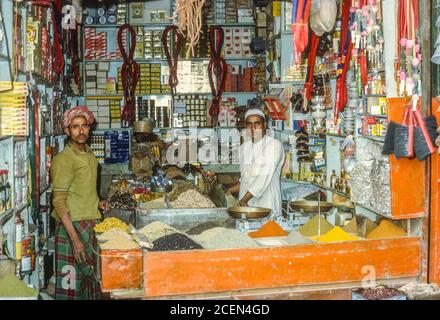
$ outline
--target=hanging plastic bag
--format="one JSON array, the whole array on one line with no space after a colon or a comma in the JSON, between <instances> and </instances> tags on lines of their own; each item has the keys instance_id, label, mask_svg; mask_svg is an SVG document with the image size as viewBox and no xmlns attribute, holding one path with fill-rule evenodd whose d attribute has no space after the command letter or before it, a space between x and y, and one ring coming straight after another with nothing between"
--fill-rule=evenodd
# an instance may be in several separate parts
<instances>
[{"instance_id":1,"label":"hanging plastic bag","mask_svg":"<svg viewBox=\"0 0 440 320\"><path fill-rule=\"evenodd\" d=\"M312 4L310 18L309 20L311 29L319 36L322 36L326 32L332 31L336 21L338 10L338 8L335 0L312 0Z\"/></svg>"}]
</instances>

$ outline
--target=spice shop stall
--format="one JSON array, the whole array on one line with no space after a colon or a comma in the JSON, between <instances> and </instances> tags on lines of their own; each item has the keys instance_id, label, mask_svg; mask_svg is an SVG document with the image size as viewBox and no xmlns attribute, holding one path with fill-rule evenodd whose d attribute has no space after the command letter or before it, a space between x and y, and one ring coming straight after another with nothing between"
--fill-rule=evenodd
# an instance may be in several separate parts
<instances>
[{"instance_id":1,"label":"spice shop stall","mask_svg":"<svg viewBox=\"0 0 440 320\"><path fill-rule=\"evenodd\" d=\"M165 204L166 208L157 208L155 203L141 205L131 217L138 240L129 250L100 248L100 270L103 290L110 292L114 298L188 298L329 297L352 298L351 289L362 287L367 282L397 287L423 278L426 213L427 189L425 157L432 153L432 149L417 159L408 159L408 154L400 154L389 125L402 124L407 109L422 110L422 98L420 38L413 34L393 34L389 25L413 23L416 30L418 20L407 20L400 5L379 1L368 3L345 1L313 10L310 19L310 40L296 26L301 16L295 8L303 2L283 3L275 1L263 7L255 8L257 17L266 19L270 30L279 36L266 48L269 80L261 104L268 114L272 134L284 143L286 158L282 174L283 212L277 215L267 213L259 217L233 214L232 205L206 209L192 206L181 210ZM412 39L416 45L413 52L401 51L399 63L395 70L393 46L398 37ZM224 166L216 166L219 176L238 171ZM242 113L247 108L237 107L237 128L243 125ZM394 75L397 70L408 79L395 82ZM319 28L316 20L332 25ZM382 14L386 10L395 11L396 16ZM221 130L223 123L220 116L216 130ZM322 14L325 8L331 9L329 17ZM407 64L412 58L414 63L409 71ZM198 143L207 144L206 140L199 139ZM412 4L408 9L418 11ZM333 25L328 21L334 15ZM300 39L306 40L303 47Z\"/></svg>"},{"instance_id":2,"label":"spice shop stall","mask_svg":"<svg viewBox=\"0 0 440 320\"><path fill-rule=\"evenodd\" d=\"M99 164L99 197L108 200L110 209L94 228L94 274L105 294L112 299L412 299L415 288L429 284L432 290L440 293L438 193L439 101L432 92L431 71L431 64L440 62L437 50L431 58L431 43L438 45L435 23L440 9L430 2L413 0L315 0L267 1L243 0L72 1L78 15L75 29L59 30L61 11L56 1L25 2L0 0L0 67L11 75L0 73L0 298L49 297L57 261L50 171L53 157L67 146L62 114L74 106L86 106L95 120L88 143ZM238 195L226 191L243 178L240 168L240 147L246 137L246 111L257 108L265 115L268 136L280 141L285 155L280 178L282 201L280 213L261 207L240 207Z\"/></svg>"}]
</instances>

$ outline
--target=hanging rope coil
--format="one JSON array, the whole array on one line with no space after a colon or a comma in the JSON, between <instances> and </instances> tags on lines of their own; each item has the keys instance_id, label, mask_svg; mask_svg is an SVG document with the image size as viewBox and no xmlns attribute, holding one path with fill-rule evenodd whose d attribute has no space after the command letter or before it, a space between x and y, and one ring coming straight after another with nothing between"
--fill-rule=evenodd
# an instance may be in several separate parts
<instances>
[{"instance_id":1,"label":"hanging rope coil","mask_svg":"<svg viewBox=\"0 0 440 320\"><path fill-rule=\"evenodd\" d=\"M140 68L138 63L134 59L134 54L136 46L136 33L133 27L129 24L125 24L119 28L117 37L119 49L122 55L124 62L121 69L121 76L124 95L124 105L121 114L121 127L129 127L135 122L135 99L136 87L140 77ZM130 37L130 50L128 55L123 43L123 33L128 30Z\"/></svg>"},{"instance_id":2,"label":"hanging rope coil","mask_svg":"<svg viewBox=\"0 0 440 320\"><path fill-rule=\"evenodd\" d=\"M219 26L213 26L210 32L210 47L212 56L209 63L208 70L209 79L212 95L212 100L210 108L209 113L211 117L212 126L215 126L217 122L218 116L220 112L220 107L222 96L225 86L226 79L228 72L228 66L226 61L221 55L221 53L224 41L224 30Z\"/></svg>"},{"instance_id":3,"label":"hanging rope coil","mask_svg":"<svg viewBox=\"0 0 440 320\"><path fill-rule=\"evenodd\" d=\"M174 25L166 27L162 35L162 42L166 58L170 71L169 79L169 83L173 97L176 93L176 89L178 84L178 80L177 73L179 53L184 40L182 36L179 32L177 26ZM171 42L174 49L173 55L171 55L168 38L171 31L173 34Z\"/></svg>"}]
</instances>

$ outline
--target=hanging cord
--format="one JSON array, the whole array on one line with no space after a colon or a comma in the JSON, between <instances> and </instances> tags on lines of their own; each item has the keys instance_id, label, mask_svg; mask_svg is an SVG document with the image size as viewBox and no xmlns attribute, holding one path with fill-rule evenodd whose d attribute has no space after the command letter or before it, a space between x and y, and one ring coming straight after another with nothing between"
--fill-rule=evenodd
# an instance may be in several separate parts
<instances>
[{"instance_id":1,"label":"hanging cord","mask_svg":"<svg viewBox=\"0 0 440 320\"><path fill-rule=\"evenodd\" d=\"M341 33L341 38L339 52L338 73L336 87L336 93L334 115L334 122L337 123L339 113L343 111L347 102L346 74L347 74L350 62L351 52L353 48L353 44L351 40L351 32L349 32L350 12L351 4L351 0L344 0L342 10Z\"/></svg>"},{"instance_id":2,"label":"hanging cord","mask_svg":"<svg viewBox=\"0 0 440 320\"><path fill-rule=\"evenodd\" d=\"M169 79L169 83L173 97L176 93L176 89L179 82L178 81L177 73L179 53L181 49L183 42L183 38L179 31L177 26L174 25L166 27L162 35L162 42L167 61L170 71ZM173 47L174 51L173 52L173 56L171 56L168 39L169 32L175 32L171 39L171 43Z\"/></svg>"},{"instance_id":3,"label":"hanging cord","mask_svg":"<svg viewBox=\"0 0 440 320\"><path fill-rule=\"evenodd\" d=\"M36 152L39 148L38 121L38 92L36 88L30 86L29 92L31 92L27 98L27 103L29 110L30 117L29 122L29 142L28 146L29 150L30 182L30 186L29 190L31 202L31 216L33 220L34 224L38 225L39 217L39 206L38 208L40 188L39 183L36 176L39 176L39 153Z\"/></svg>"},{"instance_id":4,"label":"hanging cord","mask_svg":"<svg viewBox=\"0 0 440 320\"><path fill-rule=\"evenodd\" d=\"M304 88L305 98L309 101L310 101L312 97L311 93L312 89L312 85L314 73L316 59L317 51L319 45L320 37L319 37L312 31L311 47L308 59L308 68L307 72L306 83L304 84Z\"/></svg>"},{"instance_id":5,"label":"hanging cord","mask_svg":"<svg viewBox=\"0 0 440 320\"><path fill-rule=\"evenodd\" d=\"M57 76L57 82L64 69L65 62L64 57L62 50L61 40L61 36L60 29L61 31L62 7L61 0L37 0L27 2L32 5L42 7L51 8L52 22L54 34L53 37L54 41L54 45L55 57L53 63L53 67L55 72Z\"/></svg>"},{"instance_id":6,"label":"hanging cord","mask_svg":"<svg viewBox=\"0 0 440 320\"><path fill-rule=\"evenodd\" d=\"M75 30L71 30L71 43L72 43L71 47L72 67L73 77L74 81L78 88L79 93L81 89L80 72L79 57L78 48L78 44L76 40L77 40L78 30L77 25Z\"/></svg>"},{"instance_id":7,"label":"hanging cord","mask_svg":"<svg viewBox=\"0 0 440 320\"><path fill-rule=\"evenodd\" d=\"M133 27L129 24L125 24L119 28L118 35L118 45L124 61L121 70L121 75L124 94L124 106L121 115L121 123L122 127L128 127L132 125L135 120L135 99L136 87L140 77L140 68L138 63L133 59L136 46L136 33ZM127 29L130 33L130 50L128 56L123 44L123 32Z\"/></svg>"},{"instance_id":8,"label":"hanging cord","mask_svg":"<svg viewBox=\"0 0 440 320\"><path fill-rule=\"evenodd\" d=\"M212 56L209 63L208 71L209 79L212 95L212 100L209 112L210 113L212 126L216 125L218 116L220 112L220 106L225 85L226 79L228 72L228 66L226 61L221 55L221 53L224 41L224 30L219 26L213 26L210 32L210 47ZM215 76L215 82L213 81Z\"/></svg>"},{"instance_id":9,"label":"hanging cord","mask_svg":"<svg viewBox=\"0 0 440 320\"><path fill-rule=\"evenodd\" d=\"M295 64L300 64L301 60L301 55L304 51L307 46L308 42L309 24L308 26L310 12L311 8L311 0L300 0L296 1L293 1L292 15L292 25L291 25L293 37L293 43L295 55ZM295 18L293 15L295 13Z\"/></svg>"},{"instance_id":10,"label":"hanging cord","mask_svg":"<svg viewBox=\"0 0 440 320\"><path fill-rule=\"evenodd\" d=\"M1 93L9 92L14 90L14 82L12 70L11 61L11 57L10 53L9 42L4 19L2 4L1 0L0 3L0 17L1 19L4 32L4 38L6 45L8 61L8 65L10 78L11 87L10 89L2 90L0 92Z\"/></svg>"}]
</instances>

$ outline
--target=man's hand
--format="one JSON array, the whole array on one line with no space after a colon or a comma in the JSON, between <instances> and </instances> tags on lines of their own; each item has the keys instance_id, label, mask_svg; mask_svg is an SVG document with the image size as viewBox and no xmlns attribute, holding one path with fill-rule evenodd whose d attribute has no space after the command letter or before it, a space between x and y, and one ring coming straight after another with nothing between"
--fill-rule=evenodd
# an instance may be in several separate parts
<instances>
[{"instance_id":1,"label":"man's hand","mask_svg":"<svg viewBox=\"0 0 440 320\"><path fill-rule=\"evenodd\" d=\"M98 205L99 209L100 210L104 213L109 211L110 210L110 206L108 201L106 200L101 200Z\"/></svg>"},{"instance_id":2,"label":"man's hand","mask_svg":"<svg viewBox=\"0 0 440 320\"><path fill-rule=\"evenodd\" d=\"M73 246L73 250L74 256L76 261L80 263L86 261L86 253L84 244L82 243L80 239L76 239L72 241Z\"/></svg>"},{"instance_id":3,"label":"man's hand","mask_svg":"<svg viewBox=\"0 0 440 320\"><path fill-rule=\"evenodd\" d=\"M239 202L240 206L244 207L248 207L249 206L248 203L253 197L253 195L248 191L242 198Z\"/></svg>"}]
</instances>

